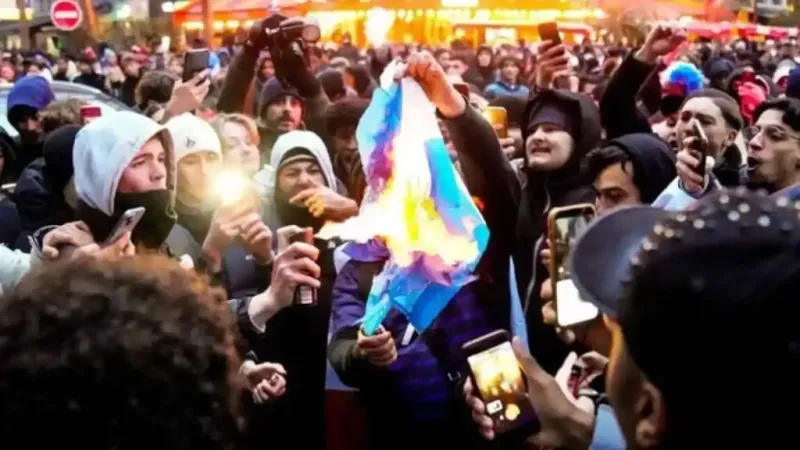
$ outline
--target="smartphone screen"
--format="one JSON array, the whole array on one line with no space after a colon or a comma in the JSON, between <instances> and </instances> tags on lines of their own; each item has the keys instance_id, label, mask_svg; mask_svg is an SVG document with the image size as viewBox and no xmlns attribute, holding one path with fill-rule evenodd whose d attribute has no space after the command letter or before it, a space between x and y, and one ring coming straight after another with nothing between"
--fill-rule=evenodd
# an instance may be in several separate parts
<instances>
[{"instance_id":1,"label":"smartphone screen","mask_svg":"<svg viewBox=\"0 0 800 450\"><path fill-rule=\"evenodd\" d=\"M599 312L596 306L581 299L569 271L569 257L573 246L578 237L584 232L595 215L594 208L589 204L552 210L549 222L551 240L551 280L553 284L556 304L555 306L558 324L563 327L571 326L592 320L598 316Z\"/></svg>"},{"instance_id":2,"label":"smartphone screen","mask_svg":"<svg viewBox=\"0 0 800 450\"><path fill-rule=\"evenodd\" d=\"M476 387L485 404L487 413L494 422L496 433L502 433L535 421L536 417L528 399L523 375L510 342L506 340L492 347L468 356L467 360L471 370Z\"/></svg>"}]
</instances>

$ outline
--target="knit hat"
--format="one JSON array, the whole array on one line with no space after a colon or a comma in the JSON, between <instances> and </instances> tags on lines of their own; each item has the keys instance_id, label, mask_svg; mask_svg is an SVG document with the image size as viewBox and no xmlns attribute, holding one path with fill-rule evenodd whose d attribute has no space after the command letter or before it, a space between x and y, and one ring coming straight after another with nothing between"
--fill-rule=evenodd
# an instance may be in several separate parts
<instances>
[{"instance_id":1,"label":"knit hat","mask_svg":"<svg viewBox=\"0 0 800 450\"><path fill-rule=\"evenodd\" d=\"M222 148L220 140L213 128L205 121L189 113L185 113L171 119L165 124L172 137L175 148L176 163L180 161L183 157L200 152L212 152L218 154L222 159Z\"/></svg>"},{"instance_id":2,"label":"knit hat","mask_svg":"<svg viewBox=\"0 0 800 450\"><path fill-rule=\"evenodd\" d=\"M282 95L286 95L295 97L302 102L303 100L296 89L289 87L285 87L278 79L273 77L266 82L263 86L259 96L259 111L262 112L269 104Z\"/></svg>"},{"instance_id":3,"label":"knit hat","mask_svg":"<svg viewBox=\"0 0 800 450\"><path fill-rule=\"evenodd\" d=\"M578 129L574 119L564 102L554 102L544 105L531 114L528 124L528 134L532 135L535 131L537 127L543 124L549 124L558 126L563 130L573 136Z\"/></svg>"},{"instance_id":4,"label":"knit hat","mask_svg":"<svg viewBox=\"0 0 800 450\"><path fill-rule=\"evenodd\" d=\"M7 117L12 126L17 122L16 118L18 107L25 107L31 110L41 111L53 101L55 97L49 82L45 78L38 76L26 76L16 82L9 92L7 99Z\"/></svg>"}]
</instances>

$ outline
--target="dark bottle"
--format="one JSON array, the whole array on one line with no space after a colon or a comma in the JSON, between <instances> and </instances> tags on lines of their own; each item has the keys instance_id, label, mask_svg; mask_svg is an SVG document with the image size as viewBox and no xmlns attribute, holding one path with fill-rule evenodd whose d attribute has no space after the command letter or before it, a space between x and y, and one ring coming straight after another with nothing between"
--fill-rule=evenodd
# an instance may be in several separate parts
<instances>
[{"instance_id":1,"label":"dark bottle","mask_svg":"<svg viewBox=\"0 0 800 450\"><path fill-rule=\"evenodd\" d=\"M317 303L317 289L306 285L298 285L295 290L293 304L300 306L315 306ZM314 238L313 231L310 227L305 229L290 236L289 241L290 243L303 242L314 246Z\"/></svg>"}]
</instances>

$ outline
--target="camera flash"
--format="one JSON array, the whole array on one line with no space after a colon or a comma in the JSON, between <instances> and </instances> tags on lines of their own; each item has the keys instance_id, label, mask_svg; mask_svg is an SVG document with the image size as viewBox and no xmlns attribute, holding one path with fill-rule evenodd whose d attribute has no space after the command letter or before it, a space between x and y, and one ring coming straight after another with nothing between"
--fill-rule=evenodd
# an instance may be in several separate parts
<instances>
[{"instance_id":1,"label":"camera flash","mask_svg":"<svg viewBox=\"0 0 800 450\"><path fill-rule=\"evenodd\" d=\"M215 194L221 201L223 205L231 205L239 201L242 197L247 187L247 181L241 174L229 171L226 171L219 174L215 181L214 190Z\"/></svg>"}]
</instances>

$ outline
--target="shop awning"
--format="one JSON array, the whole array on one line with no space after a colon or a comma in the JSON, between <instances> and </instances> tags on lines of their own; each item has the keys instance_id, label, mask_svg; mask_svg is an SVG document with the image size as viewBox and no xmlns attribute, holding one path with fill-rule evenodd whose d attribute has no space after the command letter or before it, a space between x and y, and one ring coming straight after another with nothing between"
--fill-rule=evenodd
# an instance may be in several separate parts
<instances>
[{"instance_id":1,"label":"shop awning","mask_svg":"<svg viewBox=\"0 0 800 450\"><path fill-rule=\"evenodd\" d=\"M28 21L29 28L31 32L35 32L38 29L43 27L52 25L52 21L48 14L45 16L38 16ZM19 33L20 22L15 20L13 21L0 21L0 35L5 35Z\"/></svg>"},{"instance_id":2,"label":"shop awning","mask_svg":"<svg viewBox=\"0 0 800 450\"><path fill-rule=\"evenodd\" d=\"M458 20L452 23L457 27L470 27L493 28L536 28L538 24L525 21L499 20L484 21L484 20ZM592 27L586 24L569 22L558 22L558 28L560 32L572 33L588 35L593 32Z\"/></svg>"},{"instance_id":3,"label":"shop awning","mask_svg":"<svg viewBox=\"0 0 800 450\"><path fill-rule=\"evenodd\" d=\"M214 14L214 19L223 21L234 20L256 20L266 17L269 13L272 4L272 0L211 0L212 7ZM178 22L189 21L202 21L202 0L194 0L182 8L177 10L173 14L173 20ZM305 0L278 0L278 6L283 14L293 15L301 12L300 8L312 3Z\"/></svg>"}]
</instances>

